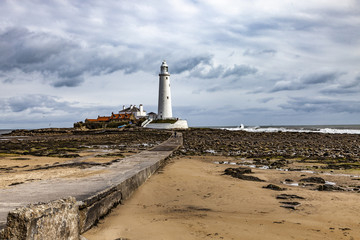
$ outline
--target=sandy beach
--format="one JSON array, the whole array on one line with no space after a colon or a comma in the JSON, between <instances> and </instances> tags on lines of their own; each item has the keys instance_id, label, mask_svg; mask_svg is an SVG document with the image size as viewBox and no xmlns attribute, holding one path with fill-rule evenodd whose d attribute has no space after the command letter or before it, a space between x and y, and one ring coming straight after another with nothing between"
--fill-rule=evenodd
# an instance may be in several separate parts
<instances>
[{"instance_id":1,"label":"sandy beach","mask_svg":"<svg viewBox=\"0 0 360 240\"><path fill-rule=\"evenodd\" d=\"M267 182L256 182L237 179L223 174L228 165L220 164L214 164L214 161L226 161L230 159L222 157L196 156L175 158L158 173L153 176L127 201L115 209L96 226L83 235L88 239L196 239L359 239L360 233L360 221L357 213L360 211L360 194L350 192L327 192L310 190L303 187L287 186L279 184L279 179L299 177L304 173L292 172L282 172L275 170L255 169L253 175L262 179ZM288 190L278 191L262 188L272 182ZM283 202L300 202L296 210L282 207ZM295 195L304 199L295 199L285 200L276 198L281 194Z\"/></svg>"}]
</instances>

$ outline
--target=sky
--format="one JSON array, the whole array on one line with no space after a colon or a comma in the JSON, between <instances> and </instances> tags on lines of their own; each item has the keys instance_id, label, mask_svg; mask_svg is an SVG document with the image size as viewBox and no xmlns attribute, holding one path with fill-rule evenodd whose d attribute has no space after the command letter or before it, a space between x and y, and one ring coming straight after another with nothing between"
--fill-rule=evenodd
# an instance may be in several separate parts
<instances>
[{"instance_id":1,"label":"sky","mask_svg":"<svg viewBox=\"0 0 360 240\"><path fill-rule=\"evenodd\" d=\"M71 127L74 122L118 112L124 106L143 104L147 112L157 112L158 90L158 78L161 62L165 59L169 66L173 111L173 116L188 120L189 126L288 125L339 124L360 124L360 0L311 0L303 1L281 0L223 0L175 0L169 1L155 0L139 1L109 0L105 1L59 0L48 1L38 0L0 0L0 129L26 128Z\"/></svg>"}]
</instances>

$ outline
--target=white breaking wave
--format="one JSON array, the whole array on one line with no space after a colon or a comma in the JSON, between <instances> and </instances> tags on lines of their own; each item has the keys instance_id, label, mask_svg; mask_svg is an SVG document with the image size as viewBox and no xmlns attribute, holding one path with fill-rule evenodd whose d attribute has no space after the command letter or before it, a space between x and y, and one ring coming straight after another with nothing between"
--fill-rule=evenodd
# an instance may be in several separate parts
<instances>
[{"instance_id":1,"label":"white breaking wave","mask_svg":"<svg viewBox=\"0 0 360 240\"><path fill-rule=\"evenodd\" d=\"M298 128L272 127L258 127L260 126L252 127L244 127L244 125L242 125L238 127L228 128L220 128L232 131L236 131L257 132L295 132L316 133L321 133L340 134L360 134L360 130L358 129L338 129L328 128L310 129Z\"/></svg>"}]
</instances>

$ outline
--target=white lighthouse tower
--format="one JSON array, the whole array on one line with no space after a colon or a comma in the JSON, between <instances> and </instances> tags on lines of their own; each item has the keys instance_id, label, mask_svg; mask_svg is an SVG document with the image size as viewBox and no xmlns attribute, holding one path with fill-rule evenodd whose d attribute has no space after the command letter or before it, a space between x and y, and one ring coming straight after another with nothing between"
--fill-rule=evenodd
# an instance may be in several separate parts
<instances>
[{"instance_id":1,"label":"white lighthouse tower","mask_svg":"<svg viewBox=\"0 0 360 240\"><path fill-rule=\"evenodd\" d=\"M152 118L147 119L145 125L146 128L161 129L187 129L188 125L186 120L180 119L177 117L173 117L172 112L171 94L170 89L170 75L168 71L168 66L164 60L160 68L159 79L159 89L158 110L157 119L153 120Z\"/></svg>"},{"instance_id":2,"label":"white lighthouse tower","mask_svg":"<svg viewBox=\"0 0 360 240\"><path fill-rule=\"evenodd\" d=\"M170 80L170 75L168 71L168 65L167 65L165 60L164 59L160 68L159 79L159 89L158 110L158 119L171 119L172 117L172 107L171 101Z\"/></svg>"}]
</instances>

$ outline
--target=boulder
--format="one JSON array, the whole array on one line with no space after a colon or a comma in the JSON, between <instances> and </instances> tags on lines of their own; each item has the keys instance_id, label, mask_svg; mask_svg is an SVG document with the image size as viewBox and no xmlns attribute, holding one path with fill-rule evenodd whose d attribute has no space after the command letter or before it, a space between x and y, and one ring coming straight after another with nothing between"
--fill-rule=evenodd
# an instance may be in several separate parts
<instances>
[{"instance_id":1,"label":"boulder","mask_svg":"<svg viewBox=\"0 0 360 240\"><path fill-rule=\"evenodd\" d=\"M340 187L332 185L326 184L322 185L319 185L317 188L318 191L344 191L344 189Z\"/></svg>"},{"instance_id":2,"label":"boulder","mask_svg":"<svg viewBox=\"0 0 360 240\"><path fill-rule=\"evenodd\" d=\"M282 191L286 190L286 188L282 188L276 185L272 184L268 184L267 186L263 186L263 188L269 189L277 191Z\"/></svg>"},{"instance_id":3,"label":"boulder","mask_svg":"<svg viewBox=\"0 0 360 240\"><path fill-rule=\"evenodd\" d=\"M300 179L301 182L307 182L314 183L325 184L325 180L323 178L319 177L310 177L306 178Z\"/></svg>"}]
</instances>

